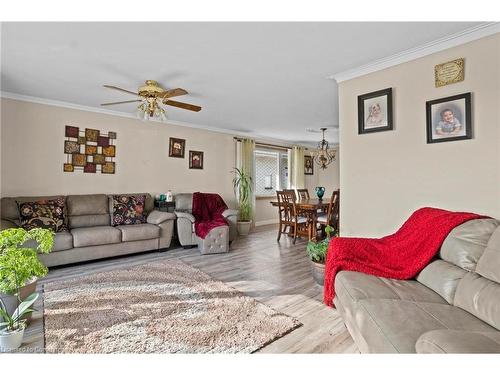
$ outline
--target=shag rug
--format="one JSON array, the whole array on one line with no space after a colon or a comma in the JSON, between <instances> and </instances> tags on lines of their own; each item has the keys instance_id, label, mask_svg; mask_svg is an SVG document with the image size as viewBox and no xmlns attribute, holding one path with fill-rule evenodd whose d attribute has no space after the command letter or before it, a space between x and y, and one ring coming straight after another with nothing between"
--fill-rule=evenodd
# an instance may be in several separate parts
<instances>
[{"instance_id":1,"label":"shag rug","mask_svg":"<svg viewBox=\"0 0 500 375\"><path fill-rule=\"evenodd\" d=\"M178 260L167 260L116 270L103 272L66 281L47 283L44 287L44 319L46 352L51 353L251 353L302 325L295 319L275 311L219 281L214 280L206 274Z\"/></svg>"}]
</instances>

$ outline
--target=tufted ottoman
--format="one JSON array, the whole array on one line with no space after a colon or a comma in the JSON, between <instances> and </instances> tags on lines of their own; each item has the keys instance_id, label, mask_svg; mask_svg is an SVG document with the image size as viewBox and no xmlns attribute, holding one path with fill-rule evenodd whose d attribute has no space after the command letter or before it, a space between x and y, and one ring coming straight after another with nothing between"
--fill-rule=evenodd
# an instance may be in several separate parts
<instances>
[{"instance_id":1,"label":"tufted ottoman","mask_svg":"<svg viewBox=\"0 0 500 375\"><path fill-rule=\"evenodd\" d=\"M199 250L201 254L208 254L225 253L229 251L229 226L218 226L220 227L213 228L208 234L204 240L196 235L196 241Z\"/></svg>"}]
</instances>

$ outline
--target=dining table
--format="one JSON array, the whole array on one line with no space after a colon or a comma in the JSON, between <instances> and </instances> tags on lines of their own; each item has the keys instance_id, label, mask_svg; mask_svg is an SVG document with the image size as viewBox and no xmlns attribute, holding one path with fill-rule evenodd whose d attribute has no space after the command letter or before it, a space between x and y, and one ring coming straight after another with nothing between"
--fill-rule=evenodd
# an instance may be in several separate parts
<instances>
[{"instance_id":1,"label":"dining table","mask_svg":"<svg viewBox=\"0 0 500 375\"><path fill-rule=\"evenodd\" d=\"M311 221L312 228L316 228L318 214L326 212L330 203L330 198L320 199L314 198L305 199L297 200L295 204L297 211L301 212L305 212ZM275 207L279 207L280 203L276 200L277 201L271 201L270 204ZM315 236L314 240L317 240L317 233L315 230Z\"/></svg>"}]
</instances>

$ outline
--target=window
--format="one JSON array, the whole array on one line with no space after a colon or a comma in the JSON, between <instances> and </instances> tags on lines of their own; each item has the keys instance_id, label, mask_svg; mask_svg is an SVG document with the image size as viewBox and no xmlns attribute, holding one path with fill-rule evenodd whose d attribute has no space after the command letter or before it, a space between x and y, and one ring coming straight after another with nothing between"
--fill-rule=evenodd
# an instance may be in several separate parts
<instances>
[{"instance_id":1,"label":"window","mask_svg":"<svg viewBox=\"0 0 500 375\"><path fill-rule=\"evenodd\" d=\"M276 190L288 188L288 155L286 151L272 151L261 149L257 149L254 154L255 158L255 171L256 175L255 182L255 196L257 197L276 196Z\"/></svg>"}]
</instances>

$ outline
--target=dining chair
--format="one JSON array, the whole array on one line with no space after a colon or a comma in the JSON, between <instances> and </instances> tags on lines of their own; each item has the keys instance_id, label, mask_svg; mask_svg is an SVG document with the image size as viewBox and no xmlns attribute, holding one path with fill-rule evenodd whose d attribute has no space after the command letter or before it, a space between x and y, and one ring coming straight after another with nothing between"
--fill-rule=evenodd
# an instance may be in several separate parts
<instances>
[{"instance_id":1,"label":"dining chair","mask_svg":"<svg viewBox=\"0 0 500 375\"><path fill-rule=\"evenodd\" d=\"M293 244L295 244L297 236L305 236L310 240L312 236L312 227L310 218L306 216L300 215L298 213L295 200L295 193L290 191L286 191L276 191L277 195L279 214L279 227L277 241L280 241L281 234L287 234L293 237Z\"/></svg>"},{"instance_id":2,"label":"dining chair","mask_svg":"<svg viewBox=\"0 0 500 375\"><path fill-rule=\"evenodd\" d=\"M328 225L332 227L334 233L338 233L339 221L339 212L340 194L340 190L335 190L332 194L328 207L327 212L317 217L317 222L321 227L322 231Z\"/></svg>"},{"instance_id":3,"label":"dining chair","mask_svg":"<svg viewBox=\"0 0 500 375\"><path fill-rule=\"evenodd\" d=\"M303 200L310 199L310 197L308 189L297 189L297 193L300 200Z\"/></svg>"},{"instance_id":4,"label":"dining chair","mask_svg":"<svg viewBox=\"0 0 500 375\"><path fill-rule=\"evenodd\" d=\"M290 193L293 195L293 201L295 202L297 201L297 197L296 192L294 189L283 189L282 191Z\"/></svg>"}]
</instances>

